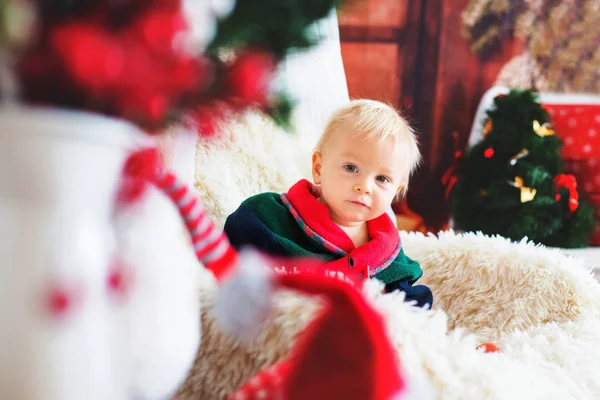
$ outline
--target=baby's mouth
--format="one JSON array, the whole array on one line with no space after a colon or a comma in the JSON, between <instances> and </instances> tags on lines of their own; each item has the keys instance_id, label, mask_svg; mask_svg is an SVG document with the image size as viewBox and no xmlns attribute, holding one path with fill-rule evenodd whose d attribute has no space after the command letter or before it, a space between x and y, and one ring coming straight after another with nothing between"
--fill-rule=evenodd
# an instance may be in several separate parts
<instances>
[{"instance_id":1,"label":"baby's mouth","mask_svg":"<svg viewBox=\"0 0 600 400\"><path fill-rule=\"evenodd\" d=\"M364 203L360 201L352 200L348 201L353 204L367 208L369 207Z\"/></svg>"}]
</instances>

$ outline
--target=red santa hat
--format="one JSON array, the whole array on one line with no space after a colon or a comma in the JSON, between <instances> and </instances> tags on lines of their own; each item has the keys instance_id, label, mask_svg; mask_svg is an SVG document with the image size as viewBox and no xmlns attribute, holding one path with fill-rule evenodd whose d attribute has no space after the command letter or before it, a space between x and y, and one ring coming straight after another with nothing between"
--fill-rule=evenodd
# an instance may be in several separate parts
<instances>
[{"instance_id":1,"label":"red santa hat","mask_svg":"<svg viewBox=\"0 0 600 400\"><path fill-rule=\"evenodd\" d=\"M312 273L305 269L292 273L271 273L268 280L271 294L276 289L290 289L308 295L323 296L326 305L299 337L289 357L283 361L259 373L232 395L230 399L246 399L325 400L346 399L381 400L404 399L406 382L401 373L399 360L387 334L382 316L375 311L355 285L340 279L332 273ZM223 287L231 287L233 280Z\"/></svg>"}]
</instances>

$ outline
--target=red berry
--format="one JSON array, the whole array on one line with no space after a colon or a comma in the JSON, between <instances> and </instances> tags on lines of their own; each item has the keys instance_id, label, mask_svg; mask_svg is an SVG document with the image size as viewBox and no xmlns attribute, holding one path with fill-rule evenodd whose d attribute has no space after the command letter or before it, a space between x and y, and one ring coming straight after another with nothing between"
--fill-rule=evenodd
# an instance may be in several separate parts
<instances>
[{"instance_id":1,"label":"red berry","mask_svg":"<svg viewBox=\"0 0 600 400\"><path fill-rule=\"evenodd\" d=\"M87 90L104 92L121 77L125 62L125 58L119 43L97 26L82 23L66 25L55 29L51 34L51 44L61 57L66 68L83 88Z\"/></svg>"},{"instance_id":2,"label":"red berry","mask_svg":"<svg viewBox=\"0 0 600 400\"><path fill-rule=\"evenodd\" d=\"M499 351L498 347L493 343L484 343L476 347L476 350L482 350L486 353L494 353Z\"/></svg>"},{"instance_id":3,"label":"red berry","mask_svg":"<svg viewBox=\"0 0 600 400\"><path fill-rule=\"evenodd\" d=\"M240 55L229 70L229 83L233 96L249 103L267 104L268 94L270 82L274 73L275 65L272 55L268 53L259 51L248 51Z\"/></svg>"}]
</instances>

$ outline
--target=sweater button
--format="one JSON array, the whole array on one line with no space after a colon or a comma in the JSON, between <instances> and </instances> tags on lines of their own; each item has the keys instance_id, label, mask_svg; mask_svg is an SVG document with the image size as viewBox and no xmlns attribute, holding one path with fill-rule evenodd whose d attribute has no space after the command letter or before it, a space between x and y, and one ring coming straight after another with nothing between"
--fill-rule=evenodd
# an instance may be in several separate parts
<instances>
[{"instance_id":1,"label":"sweater button","mask_svg":"<svg viewBox=\"0 0 600 400\"><path fill-rule=\"evenodd\" d=\"M355 261L353 257L348 257L348 264L351 268L355 266Z\"/></svg>"}]
</instances>

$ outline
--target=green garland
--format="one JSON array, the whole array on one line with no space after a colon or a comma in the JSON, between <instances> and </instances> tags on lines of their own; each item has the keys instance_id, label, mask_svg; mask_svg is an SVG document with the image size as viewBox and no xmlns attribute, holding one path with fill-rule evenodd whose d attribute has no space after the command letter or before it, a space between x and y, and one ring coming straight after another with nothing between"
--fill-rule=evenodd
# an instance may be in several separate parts
<instances>
[{"instance_id":1,"label":"green garland","mask_svg":"<svg viewBox=\"0 0 600 400\"><path fill-rule=\"evenodd\" d=\"M534 128L534 120L542 126L549 121L549 116L538 102L534 93L530 91L512 91L507 96L495 98L495 108L487 112L488 131L482 141L475 145L459 163L457 174L458 180L451 193L452 216L457 228L466 231L480 231L486 234L498 234L517 241L525 237L533 241L550 246L569 248L585 247L588 243L595 225L592 208L580 196L579 205L573 213L569 209L569 191L565 188L557 189L554 179L562 170L562 161L560 156L561 140L555 135L539 135ZM523 190L531 196L520 197ZM557 193L560 197L557 202Z\"/></svg>"},{"instance_id":2,"label":"green garland","mask_svg":"<svg viewBox=\"0 0 600 400\"><path fill-rule=\"evenodd\" d=\"M258 48L270 52L277 60L281 60L294 51L308 48L317 44L321 38L311 33L311 27L315 22L328 16L333 10L341 5L342 0L237 0L234 10L227 18L218 22L216 35L208 51L216 57L223 51L248 47ZM278 125L289 129L291 114L295 104L291 96L283 89L269 109L265 110Z\"/></svg>"},{"instance_id":3,"label":"green garland","mask_svg":"<svg viewBox=\"0 0 600 400\"><path fill-rule=\"evenodd\" d=\"M341 0L237 0L234 10L226 19L219 21L218 25L217 34L211 46L211 50L216 53L223 48L238 48L248 46L259 47L272 53L278 58L282 58L293 50L307 48L317 43L319 39L310 33L310 26L317 21L326 17L333 9L341 4Z\"/></svg>"}]
</instances>

